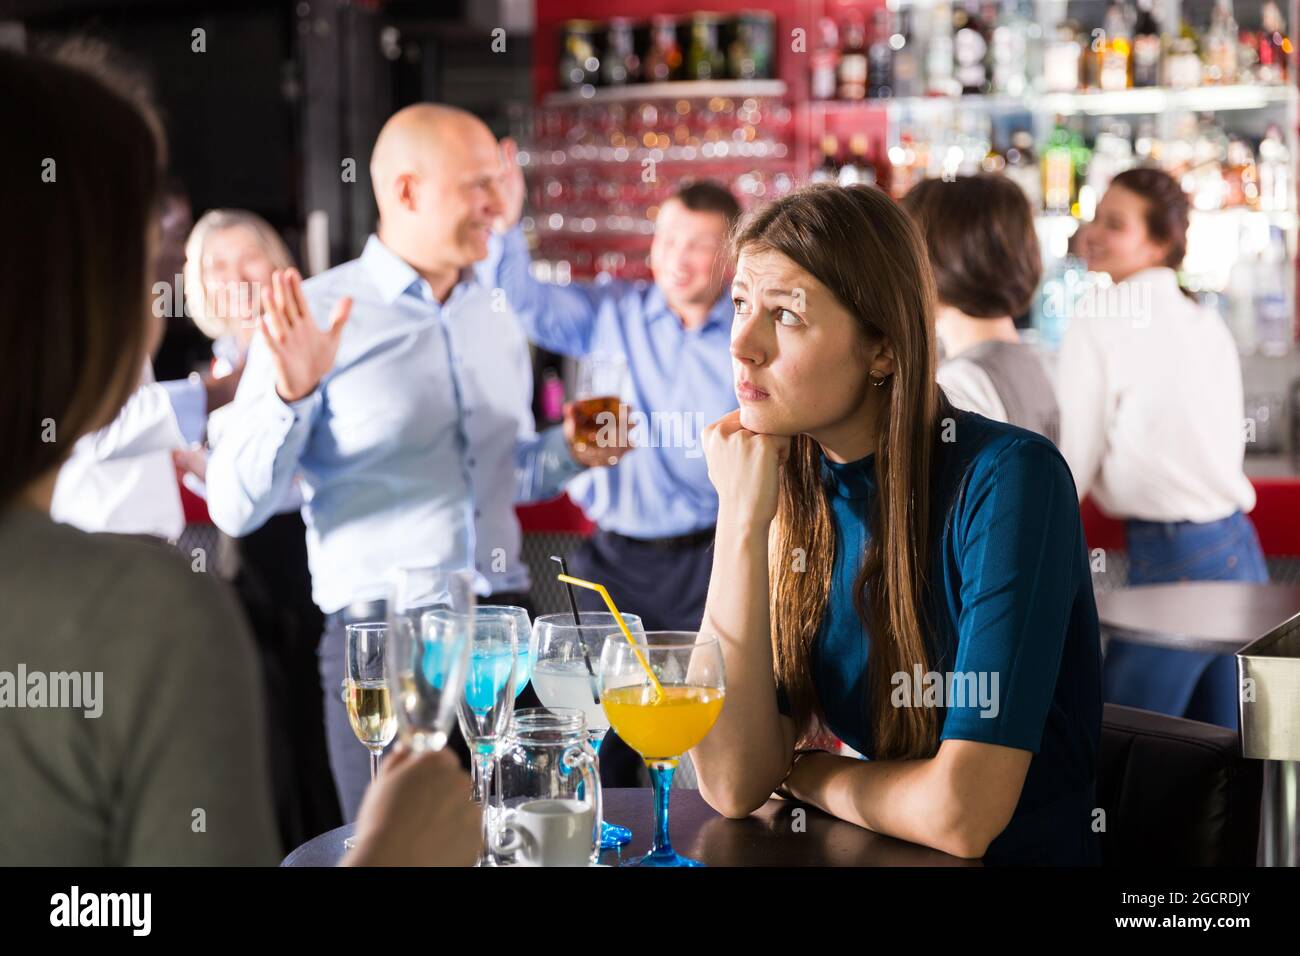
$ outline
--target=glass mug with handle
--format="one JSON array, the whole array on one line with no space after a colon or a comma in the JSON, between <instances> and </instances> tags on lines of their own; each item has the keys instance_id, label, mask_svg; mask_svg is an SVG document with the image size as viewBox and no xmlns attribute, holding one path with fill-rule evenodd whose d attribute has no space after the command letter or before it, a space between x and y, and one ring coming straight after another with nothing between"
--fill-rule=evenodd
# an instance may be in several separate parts
<instances>
[{"instance_id":1,"label":"glass mug with handle","mask_svg":"<svg viewBox=\"0 0 1300 956\"><path fill-rule=\"evenodd\" d=\"M530 654L533 668L532 683L539 700L548 708L575 708L583 713L592 747L597 752L610 726L609 719L600 701L599 686L599 660L604 641L610 634L622 634L611 612L582 611L576 626L570 612L542 615L535 622L530 643ZM602 849L614 849L631 841L631 830L601 821ZM635 633L645 632L640 616L624 612L622 617L629 630Z\"/></svg>"},{"instance_id":2,"label":"glass mug with handle","mask_svg":"<svg viewBox=\"0 0 1300 956\"><path fill-rule=\"evenodd\" d=\"M343 699L354 734L369 751L371 782L376 777L381 753L393 740L398 727L387 679L387 646L388 624L379 622L349 624L345 627L346 645L346 673L342 689ZM349 836L344 842L347 849L355 847L355 840Z\"/></svg>"},{"instance_id":3,"label":"glass mug with handle","mask_svg":"<svg viewBox=\"0 0 1300 956\"><path fill-rule=\"evenodd\" d=\"M525 708L516 712L498 760L499 795L502 803L501 821L493 836L493 849L500 863L527 866L587 866L596 864L600 849L601 794L596 753L590 744L583 713L576 708Z\"/></svg>"}]
</instances>

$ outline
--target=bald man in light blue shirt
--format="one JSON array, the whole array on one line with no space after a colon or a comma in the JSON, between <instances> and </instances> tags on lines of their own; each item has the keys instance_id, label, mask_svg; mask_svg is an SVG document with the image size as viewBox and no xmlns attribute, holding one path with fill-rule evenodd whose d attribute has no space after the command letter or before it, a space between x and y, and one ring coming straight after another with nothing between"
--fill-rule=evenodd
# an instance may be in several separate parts
<instances>
[{"instance_id":1,"label":"bald man in light blue shirt","mask_svg":"<svg viewBox=\"0 0 1300 956\"><path fill-rule=\"evenodd\" d=\"M596 449L572 449L573 420L537 435L530 410L532 386L527 344L510 314L478 279L494 220L501 214L499 148L487 127L469 113L423 103L396 113L380 132L370 169L382 221L360 257L302 283L295 272L277 273L264 297L260 328L232 409L207 466L208 506L215 523L232 536L253 531L272 514L296 474L300 473L314 599L328 617L320 651L331 765L346 819L353 819L369 777L367 750L353 737L339 694L344 668L345 624L383 618L391 571L398 567L436 564L475 571L479 596L510 604L527 600L528 577L513 503L552 496L594 459ZM623 448L602 448L600 462L621 456Z\"/></svg>"}]
</instances>

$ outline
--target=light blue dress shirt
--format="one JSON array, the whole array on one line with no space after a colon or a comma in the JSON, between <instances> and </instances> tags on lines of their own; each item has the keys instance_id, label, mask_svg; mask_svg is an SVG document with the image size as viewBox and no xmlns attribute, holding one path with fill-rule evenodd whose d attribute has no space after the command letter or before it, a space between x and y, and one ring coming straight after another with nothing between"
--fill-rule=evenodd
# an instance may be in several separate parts
<instances>
[{"instance_id":1,"label":"light blue dress shirt","mask_svg":"<svg viewBox=\"0 0 1300 956\"><path fill-rule=\"evenodd\" d=\"M530 256L522 231L517 227L504 235L494 278L532 341L552 351L577 358L592 353L616 353L627 358L630 383L622 398L645 420L629 434L636 446L614 468L593 468L570 481L566 490L599 527L635 538L676 536L707 528L716 523L718 498L708 476L700 439L703 428L737 407L733 384L730 339L734 308L724 292L701 327L688 331L667 305L657 286L645 283L609 282L604 284L559 286L539 282L530 275Z\"/></svg>"},{"instance_id":2,"label":"light blue dress shirt","mask_svg":"<svg viewBox=\"0 0 1300 956\"><path fill-rule=\"evenodd\" d=\"M276 393L271 355L260 335L254 341L238 391L207 466L209 512L220 529L237 536L257 529L273 512L300 471L314 601L328 614L352 602L385 597L392 569L429 563L477 569L479 594L528 588L528 571L520 555L521 534L512 503L554 496L579 470L558 427L537 435L531 412L532 380L527 344L512 312L477 279L489 264L465 272L444 303L438 303L425 279L373 235L360 256L303 283L314 320L324 328L338 299L350 295L354 303L334 367L310 396L288 405Z\"/></svg>"},{"instance_id":3,"label":"light blue dress shirt","mask_svg":"<svg viewBox=\"0 0 1300 956\"><path fill-rule=\"evenodd\" d=\"M207 401L206 390L201 377L196 373L192 373L188 378L157 383L165 391L176 418L179 429L187 444L194 445L202 440L206 428L207 414Z\"/></svg>"}]
</instances>

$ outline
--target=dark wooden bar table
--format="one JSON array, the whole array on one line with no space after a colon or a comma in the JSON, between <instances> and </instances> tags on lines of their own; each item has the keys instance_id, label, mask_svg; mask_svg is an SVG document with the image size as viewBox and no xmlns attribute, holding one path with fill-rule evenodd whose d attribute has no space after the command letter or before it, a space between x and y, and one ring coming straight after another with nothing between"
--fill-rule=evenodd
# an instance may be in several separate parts
<instances>
[{"instance_id":1,"label":"dark wooden bar table","mask_svg":"<svg viewBox=\"0 0 1300 956\"><path fill-rule=\"evenodd\" d=\"M670 831L674 848L680 853L714 867L797 866L981 866L980 862L956 858L935 850L871 832L803 805L773 799L751 816L741 820L729 820L712 810L695 789L674 789L671 796ZM630 859L648 851L653 833L652 792L648 789L610 789L603 791L606 820L632 828L633 840L622 851L621 859ZM351 824L319 836L292 851L281 866L334 866L343 855L343 839L352 833ZM620 860L619 852L605 851L600 861L616 866Z\"/></svg>"}]
</instances>

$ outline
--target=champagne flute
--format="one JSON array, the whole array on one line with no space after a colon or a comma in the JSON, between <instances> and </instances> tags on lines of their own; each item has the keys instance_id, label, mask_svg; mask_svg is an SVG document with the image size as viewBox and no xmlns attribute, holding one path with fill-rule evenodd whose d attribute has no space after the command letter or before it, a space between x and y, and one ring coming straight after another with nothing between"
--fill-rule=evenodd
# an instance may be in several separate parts
<instances>
[{"instance_id":1,"label":"champagne flute","mask_svg":"<svg viewBox=\"0 0 1300 956\"><path fill-rule=\"evenodd\" d=\"M476 866L493 866L490 810L491 788L497 756L508 730L516 696L515 680L518 637L515 617L511 615L490 615L474 620L469 671L458 709L460 727L473 757L476 798L482 810L482 845ZM426 619L435 619L450 612L435 610L426 613Z\"/></svg>"},{"instance_id":2,"label":"champagne flute","mask_svg":"<svg viewBox=\"0 0 1300 956\"><path fill-rule=\"evenodd\" d=\"M584 713L592 748L598 751L611 722L600 702L598 672L601 650L606 636L622 634L612 613L582 611L576 626L571 613L548 614L537 617L530 642L530 655L533 667L532 682L539 699L546 708L576 708ZM601 849L615 849L631 841L631 831L625 827L610 824L601 820ZM634 634L645 632L642 622L638 615L623 612L623 621Z\"/></svg>"},{"instance_id":3,"label":"champagne flute","mask_svg":"<svg viewBox=\"0 0 1300 956\"><path fill-rule=\"evenodd\" d=\"M475 606L472 573L427 566L398 569L394 574L387 607L389 629L388 646L388 679L395 706L399 734L405 744L415 751L441 750L447 743L461 697L469 665ZM423 618L431 610L442 610L446 614L425 628Z\"/></svg>"},{"instance_id":4,"label":"champagne flute","mask_svg":"<svg viewBox=\"0 0 1300 956\"><path fill-rule=\"evenodd\" d=\"M343 695L351 726L359 741L369 749L371 781L376 777L381 753L395 737L397 724L386 676L386 648L388 629L387 623L359 623L346 625L346 674L343 684ZM345 848L351 849L356 842L350 837L345 840Z\"/></svg>"},{"instance_id":5,"label":"champagne flute","mask_svg":"<svg viewBox=\"0 0 1300 956\"><path fill-rule=\"evenodd\" d=\"M705 738L720 714L725 695L723 658L719 641L714 635L694 632L654 631L632 634L632 643L622 633L605 638L599 666L601 700L612 727L647 762L654 788L655 834L651 852L627 864L660 867L687 867L704 865L674 852L669 837L669 803L672 777L681 756Z\"/></svg>"}]
</instances>

